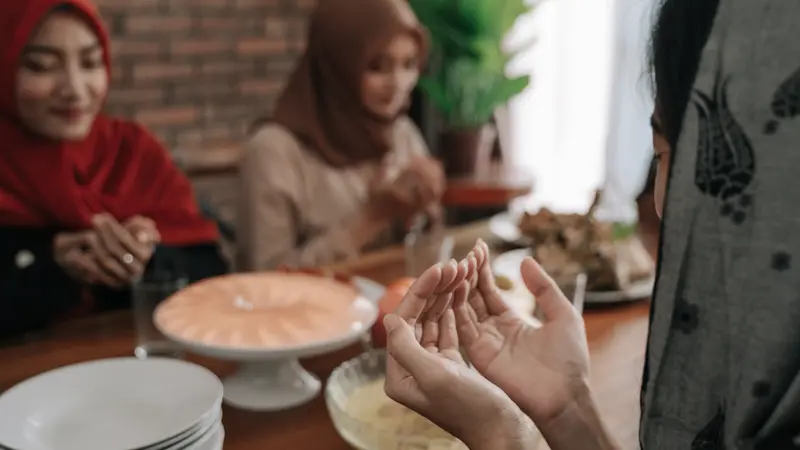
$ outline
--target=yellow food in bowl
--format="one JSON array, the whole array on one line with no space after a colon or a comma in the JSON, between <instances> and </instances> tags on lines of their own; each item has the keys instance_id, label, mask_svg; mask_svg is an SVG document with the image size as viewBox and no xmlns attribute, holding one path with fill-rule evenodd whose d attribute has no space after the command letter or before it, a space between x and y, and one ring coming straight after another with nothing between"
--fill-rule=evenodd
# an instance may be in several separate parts
<instances>
[{"instance_id":1,"label":"yellow food in bowl","mask_svg":"<svg viewBox=\"0 0 800 450\"><path fill-rule=\"evenodd\" d=\"M399 436L412 436L418 439L430 441L429 450L467 450L467 447L455 438L422 416L388 398L384 391L384 378L382 377L356 388L348 395L345 407L348 414L355 419L368 423L376 429L389 434Z\"/></svg>"},{"instance_id":2,"label":"yellow food in bowl","mask_svg":"<svg viewBox=\"0 0 800 450\"><path fill-rule=\"evenodd\" d=\"M501 275L495 275L495 283L499 289L506 291L510 291L514 289L514 282L509 278L505 276Z\"/></svg>"}]
</instances>

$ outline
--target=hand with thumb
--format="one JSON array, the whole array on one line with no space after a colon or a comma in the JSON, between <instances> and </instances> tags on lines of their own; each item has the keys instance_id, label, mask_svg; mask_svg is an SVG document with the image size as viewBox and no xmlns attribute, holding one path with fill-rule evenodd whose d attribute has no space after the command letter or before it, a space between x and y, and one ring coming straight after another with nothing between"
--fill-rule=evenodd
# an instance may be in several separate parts
<instances>
[{"instance_id":1,"label":"hand with thumb","mask_svg":"<svg viewBox=\"0 0 800 450\"><path fill-rule=\"evenodd\" d=\"M505 304L495 283L489 263L489 250L485 242L479 241L467 257L468 269L467 283L476 286L464 302L454 304L459 339L474 367L490 381L505 391L538 425L542 426L565 410L586 388L589 370L588 347L582 318L556 284L535 260L528 258L522 264L520 270L527 289L533 294L544 318L544 323L540 326L521 316Z\"/></svg>"},{"instance_id":2,"label":"hand with thumb","mask_svg":"<svg viewBox=\"0 0 800 450\"><path fill-rule=\"evenodd\" d=\"M489 449L495 450L525 448L533 438L532 428L524 415L505 393L467 365L460 353L454 312L451 304L465 302L469 287L464 281L467 274L467 264L453 264L432 267L422 274L411 287L395 312L384 317L384 325L387 332L387 361L385 391L390 398L414 410L464 442L472 450Z\"/></svg>"}]
</instances>

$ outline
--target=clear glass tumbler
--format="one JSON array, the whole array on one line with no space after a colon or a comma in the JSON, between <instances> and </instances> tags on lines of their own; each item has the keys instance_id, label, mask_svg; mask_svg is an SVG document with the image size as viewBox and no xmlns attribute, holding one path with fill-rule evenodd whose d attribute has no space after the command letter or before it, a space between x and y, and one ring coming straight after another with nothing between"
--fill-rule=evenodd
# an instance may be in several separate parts
<instances>
[{"instance_id":1,"label":"clear glass tumbler","mask_svg":"<svg viewBox=\"0 0 800 450\"><path fill-rule=\"evenodd\" d=\"M413 231L406 235L404 244L405 250L405 263L406 275L410 277L417 277L432 265L449 261L452 257L454 245L454 239L450 236L446 235L444 229L438 227L427 230L421 230Z\"/></svg>"},{"instance_id":2,"label":"clear glass tumbler","mask_svg":"<svg viewBox=\"0 0 800 450\"><path fill-rule=\"evenodd\" d=\"M154 356L169 357L181 357L180 348L161 333L156 327L153 320L153 316L156 308L161 302L186 286L189 282L184 278L173 278L163 277L150 279L146 277L136 282L132 287L132 302L136 332L137 342L134 352L135 356L141 359Z\"/></svg>"}]
</instances>

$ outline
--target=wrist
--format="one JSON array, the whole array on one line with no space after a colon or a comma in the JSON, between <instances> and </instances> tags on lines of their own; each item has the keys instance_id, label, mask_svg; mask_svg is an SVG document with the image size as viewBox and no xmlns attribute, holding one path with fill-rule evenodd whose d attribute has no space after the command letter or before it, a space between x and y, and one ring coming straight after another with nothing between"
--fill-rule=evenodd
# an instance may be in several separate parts
<instances>
[{"instance_id":1,"label":"wrist","mask_svg":"<svg viewBox=\"0 0 800 450\"><path fill-rule=\"evenodd\" d=\"M491 415L491 419L471 429L472 433L465 433L463 441L470 450L535 450L537 431L528 417L514 405L498 410Z\"/></svg>"},{"instance_id":2,"label":"wrist","mask_svg":"<svg viewBox=\"0 0 800 450\"><path fill-rule=\"evenodd\" d=\"M573 396L570 401L561 412L541 424L537 424L543 436L553 450L618 450L619 446L606 427L598 409L589 383L585 381L574 387Z\"/></svg>"}]
</instances>

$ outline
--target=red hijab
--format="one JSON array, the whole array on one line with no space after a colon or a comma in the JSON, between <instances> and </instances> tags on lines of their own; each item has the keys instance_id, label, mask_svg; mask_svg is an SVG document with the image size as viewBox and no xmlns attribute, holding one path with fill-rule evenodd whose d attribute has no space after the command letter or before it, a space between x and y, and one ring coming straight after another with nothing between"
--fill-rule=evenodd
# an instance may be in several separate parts
<instances>
[{"instance_id":1,"label":"red hijab","mask_svg":"<svg viewBox=\"0 0 800 450\"><path fill-rule=\"evenodd\" d=\"M214 242L218 238L215 223L202 218L188 179L177 169L165 148L141 126L101 115L97 117L88 136L80 141L54 141L33 133L22 124L17 111L15 89L19 60L27 41L43 18L57 6L71 6L81 13L94 29L105 52L105 64L110 73L109 39L96 9L86 0L2 0L0 8L0 226L53 227L73 230L90 229L92 216L106 212L123 221L139 214L155 221L164 244L185 245Z\"/></svg>"}]
</instances>

